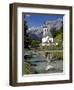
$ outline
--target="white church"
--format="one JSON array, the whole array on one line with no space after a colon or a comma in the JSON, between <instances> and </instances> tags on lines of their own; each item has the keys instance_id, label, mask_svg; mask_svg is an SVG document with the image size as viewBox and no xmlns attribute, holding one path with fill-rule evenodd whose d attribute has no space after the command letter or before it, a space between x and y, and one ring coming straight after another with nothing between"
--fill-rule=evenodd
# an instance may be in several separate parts
<instances>
[{"instance_id":1,"label":"white church","mask_svg":"<svg viewBox=\"0 0 74 90\"><path fill-rule=\"evenodd\" d=\"M58 43L54 43L54 41L52 35L50 31L50 27L48 28L47 26L43 26L43 33L42 42L42 46L48 45L46 46L53 45L58 45Z\"/></svg>"}]
</instances>

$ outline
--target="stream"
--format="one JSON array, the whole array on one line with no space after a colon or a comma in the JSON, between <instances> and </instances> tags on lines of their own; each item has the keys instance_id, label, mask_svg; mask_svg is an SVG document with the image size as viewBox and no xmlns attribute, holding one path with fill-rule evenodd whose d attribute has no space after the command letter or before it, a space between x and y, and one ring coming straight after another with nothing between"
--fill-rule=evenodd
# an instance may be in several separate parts
<instances>
[{"instance_id":1,"label":"stream","mask_svg":"<svg viewBox=\"0 0 74 90\"><path fill-rule=\"evenodd\" d=\"M50 60L50 62L47 62L46 58L39 54L32 54L32 58L31 58L26 61L30 62L31 66L38 74L41 73L58 73L63 72L63 60Z\"/></svg>"}]
</instances>

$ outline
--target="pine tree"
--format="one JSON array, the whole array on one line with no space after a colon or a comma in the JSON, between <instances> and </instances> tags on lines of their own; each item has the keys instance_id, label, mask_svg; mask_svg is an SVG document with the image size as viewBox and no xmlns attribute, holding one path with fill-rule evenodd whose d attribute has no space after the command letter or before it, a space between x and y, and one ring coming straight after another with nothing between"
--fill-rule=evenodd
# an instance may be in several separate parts
<instances>
[{"instance_id":1,"label":"pine tree","mask_svg":"<svg viewBox=\"0 0 74 90\"><path fill-rule=\"evenodd\" d=\"M28 36L27 31L28 29L27 22L28 21L24 20L24 48L28 48L29 46Z\"/></svg>"}]
</instances>

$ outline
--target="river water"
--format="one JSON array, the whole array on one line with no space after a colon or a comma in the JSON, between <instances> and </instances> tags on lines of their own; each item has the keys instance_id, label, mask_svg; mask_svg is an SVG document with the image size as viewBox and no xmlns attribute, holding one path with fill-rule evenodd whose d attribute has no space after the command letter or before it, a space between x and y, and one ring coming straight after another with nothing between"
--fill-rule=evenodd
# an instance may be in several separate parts
<instances>
[{"instance_id":1,"label":"river water","mask_svg":"<svg viewBox=\"0 0 74 90\"><path fill-rule=\"evenodd\" d=\"M63 72L63 60L52 60L49 62L47 62L46 58L45 58L41 55L34 54L36 55L32 55L32 58L27 60L27 61L31 63L31 66L35 72L36 71L39 75L39 73L58 73ZM49 66L50 68L47 70L47 69Z\"/></svg>"}]
</instances>

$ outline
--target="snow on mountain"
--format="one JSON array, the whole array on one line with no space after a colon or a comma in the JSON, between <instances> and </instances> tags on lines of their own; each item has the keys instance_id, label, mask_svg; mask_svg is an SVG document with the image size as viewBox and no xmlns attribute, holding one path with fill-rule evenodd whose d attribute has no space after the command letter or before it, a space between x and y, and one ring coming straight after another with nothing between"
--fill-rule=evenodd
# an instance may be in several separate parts
<instances>
[{"instance_id":1,"label":"snow on mountain","mask_svg":"<svg viewBox=\"0 0 74 90\"><path fill-rule=\"evenodd\" d=\"M49 28L47 29L51 28L50 29L56 28L54 29L58 30L62 27L63 23L63 20L60 18L56 19L58 20L46 21L44 21L46 22L42 25L38 27L32 27L27 30L28 35L33 39L36 39L41 40L42 39L43 31L43 26L45 25Z\"/></svg>"}]
</instances>

